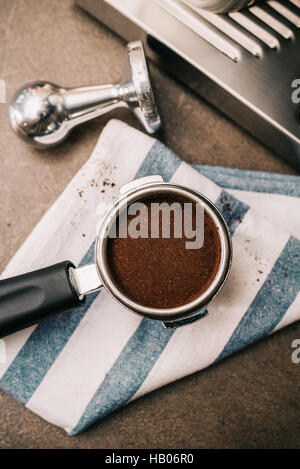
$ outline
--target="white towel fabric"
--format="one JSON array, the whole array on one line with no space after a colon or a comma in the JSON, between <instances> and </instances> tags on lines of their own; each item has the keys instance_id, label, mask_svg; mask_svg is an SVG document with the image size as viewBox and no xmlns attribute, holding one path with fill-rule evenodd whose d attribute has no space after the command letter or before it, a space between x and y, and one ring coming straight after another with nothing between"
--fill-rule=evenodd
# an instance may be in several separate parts
<instances>
[{"instance_id":1,"label":"white towel fabric","mask_svg":"<svg viewBox=\"0 0 300 469\"><path fill-rule=\"evenodd\" d=\"M270 194L232 189L226 191L195 169L183 162L161 143L117 120L111 120L104 129L91 157L73 179L36 227L5 269L2 279L68 259L76 265L92 262L97 220L96 210L99 203L112 204L118 196L118 188L134 178L154 174L161 174L165 180L185 185L203 193L219 207L228 223L233 237L233 264L228 280L220 293L208 307L209 314L205 319L174 330L165 329L160 322L142 318L128 311L115 301L104 290L90 295L84 308L62 315L53 316L37 325L5 338L6 350L6 363L0 365L0 386L33 411L54 424L62 427L71 434L76 434L93 422L126 403L154 389L208 366L260 338L300 318L300 243L298 239L300 231L300 198L282 193Z\"/></svg>"}]
</instances>

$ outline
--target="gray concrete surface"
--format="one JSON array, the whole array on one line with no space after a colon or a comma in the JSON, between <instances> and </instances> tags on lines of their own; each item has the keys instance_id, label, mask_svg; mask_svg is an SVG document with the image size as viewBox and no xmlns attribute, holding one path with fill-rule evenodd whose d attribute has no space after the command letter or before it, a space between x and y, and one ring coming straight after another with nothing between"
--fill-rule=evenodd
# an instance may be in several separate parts
<instances>
[{"instance_id":1,"label":"gray concrete surface","mask_svg":"<svg viewBox=\"0 0 300 469\"><path fill-rule=\"evenodd\" d=\"M299 322L208 369L158 390L115 412L77 437L70 437L62 430L45 422L4 393L0 391L0 448L241 448L300 447L299 426L300 417L299 390L299 367L291 362L291 341L300 337ZM65 86L89 85L117 80L123 59L124 43L106 28L73 5L73 0L0 0L0 77L6 81L8 98L25 82L38 79L50 80ZM4 267L41 217L89 156L108 117L97 119L77 129L65 143L55 149L40 153L27 146L15 137L10 129L7 116L7 105L0 105L0 270ZM240 128L152 64L151 69L158 92L158 99L164 124L163 141L186 161L294 174L293 170ZM113 115L137 127L137 121L123 110Z\"/></svg>"}]
</instances>

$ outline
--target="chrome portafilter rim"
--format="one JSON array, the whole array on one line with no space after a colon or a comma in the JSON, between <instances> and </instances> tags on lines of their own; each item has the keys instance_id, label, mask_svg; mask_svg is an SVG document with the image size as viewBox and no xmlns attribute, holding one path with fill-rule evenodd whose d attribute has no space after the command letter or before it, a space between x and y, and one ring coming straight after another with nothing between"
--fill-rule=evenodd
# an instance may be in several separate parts
<instances>
[{"instance_id":1,"label":"chrome portafilter rim","mask_svg":"<svg viewBox=\"0 0 300 469\"><path fill-rule=\"evenodd\" d=\"M96 242L95 253L95 262L99 276L106 290L120 303L131 311L148 318L162 320L176 320L191 317L204 308L215 297L222 287L229 273L232 257L232 250L231 237L226 223L222 215L212 202L200 193L183 186L166 183L157 183L136 190L130 193L123 194L106 214L99 231ZM221 249L221 258L218 270L213 280L204 293L194 300L178 307L162 309L145 306L137 303L123 293L118 287L111 275L107 253L107 245L108 235L113 224L120 213L130 204L146 197L162 194L171 194L184 197L190 200L202 204L217 226L220 239Z\"/></svg>"}]
</instances>

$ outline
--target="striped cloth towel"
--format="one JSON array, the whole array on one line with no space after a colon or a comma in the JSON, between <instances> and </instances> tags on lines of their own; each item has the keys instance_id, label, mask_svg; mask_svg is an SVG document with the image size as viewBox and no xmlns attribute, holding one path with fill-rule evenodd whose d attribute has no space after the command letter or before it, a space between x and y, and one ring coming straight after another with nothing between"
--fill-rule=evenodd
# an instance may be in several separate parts
<instances>
[{"instance_id":1,"label":"striped cloth towel","mask_svg":"<svg viewBox=\"0 0 300 469\"><path fill-rule=\"evenodd\" d=\"M300 232L300 192L298 176L285 176L202 166L192 167L183 162L160 142L116 120L111 120L103 131L92 155L36 227L6 268L4 278L70 258L76 265L93 262L97 206L100 202L110 204L117 199L119 187L135 178L153 174L161 174L165 180L191 187L203 193L219 207L228 223L233 239L233 264L228 280L220 293L208 307L209 314L205 319L177 329L165 329L159 321L144 319L126 310L104 291L88 295L85 308L50 318L37 325L5 338L7 355L5 364L0 364L0 387L47 421L64 428L70 435L75 435L97 420L130 401L161 386L204 368L274 331L300 318L300 243L298 239Z\"/></svg>"}]
</instances>

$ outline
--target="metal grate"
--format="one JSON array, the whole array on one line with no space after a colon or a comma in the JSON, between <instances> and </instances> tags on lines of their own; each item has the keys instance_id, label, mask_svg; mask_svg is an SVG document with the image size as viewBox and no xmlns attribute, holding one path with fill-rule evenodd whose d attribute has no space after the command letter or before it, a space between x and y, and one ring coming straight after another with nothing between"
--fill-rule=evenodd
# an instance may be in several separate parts
<instances>
[{"instance_id":1,"label":"metal grate","mask_svg":"<svg viewBox=\"0 0 300 469\"><path fill-rule=\"evenodd\" d=\"M294 27L300 28L300 0L280 1L262 1L241 11L220 15L214 14L196 7L187 0L153 0L178 20L186 25L203 39L208 42L230 58L235 61L239 61L241 55L235 45L239 46L244 50L258 58L263 57L263 45L280 52L281 41L286 40L295 41Z\"/></svg>"}]
</instances>

